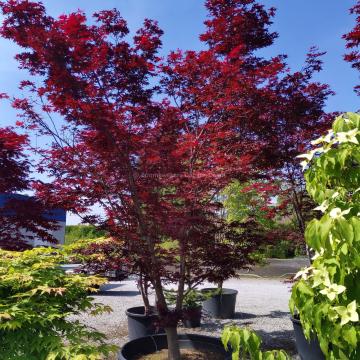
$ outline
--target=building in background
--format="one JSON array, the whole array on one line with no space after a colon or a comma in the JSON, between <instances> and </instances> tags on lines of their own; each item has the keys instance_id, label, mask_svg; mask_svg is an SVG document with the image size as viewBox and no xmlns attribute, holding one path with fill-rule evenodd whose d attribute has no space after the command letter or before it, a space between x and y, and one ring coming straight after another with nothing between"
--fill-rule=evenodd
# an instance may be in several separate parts
<instances>
[{"instance_id":1,"label":"building in background","mask_svg":"<svg viewBox=\"0 0 360 360\"><path fill-rule=\"evenodd\" d=\"M66 215L66 211L62 209L52 209L50 210L46 210L41 214L36 214L41 216L45 219L56 223L56 230L47 230L48 234L52 236L56 239L58 244L63 244L64 244L65 240ZM22 201L26 202L32 199L32 197L26 195L14 194L0 194L0 210L3 209L11 208L11 203L16 201L17 202ZM47 246L56 246L57 244L53 244L45 241L37 235L28 231L24 229L20 229L25 238L27 243L32 247ZM10 210L6 210L6 216L11 218L11 216L16 216L16 210L12 209Z\"/></svg>"}]
</instances>

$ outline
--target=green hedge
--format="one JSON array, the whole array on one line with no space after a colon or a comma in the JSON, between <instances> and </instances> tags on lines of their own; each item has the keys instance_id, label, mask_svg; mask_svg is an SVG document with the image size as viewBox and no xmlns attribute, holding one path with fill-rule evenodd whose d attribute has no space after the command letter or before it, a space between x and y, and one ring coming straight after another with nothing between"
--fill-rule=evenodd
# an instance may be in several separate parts
<instances>
[{"instance_id":1,"label":"green hedge","mask_svg":"<svg viewBox=\"0 0 360 360\"><path fill-rule=\"evenodd\" d=\"M65 233L65 244L71 244L79 240L88 239L94 239L107 236L107 235L106 231L102 230L100 230L94 226L90 225L68 225L70 226L66 226Z\"/></svg>"}]
</instances>

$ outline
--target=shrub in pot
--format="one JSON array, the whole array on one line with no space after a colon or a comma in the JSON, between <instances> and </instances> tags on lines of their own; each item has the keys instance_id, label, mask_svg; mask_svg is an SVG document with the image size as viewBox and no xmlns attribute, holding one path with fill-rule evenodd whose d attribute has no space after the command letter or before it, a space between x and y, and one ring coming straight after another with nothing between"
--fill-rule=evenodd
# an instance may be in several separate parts
<instances>
[{"instance_id":1,"label":"shrub in pot","mask_svg":"<svg viewBox=\"0 0 360 360\"><path fill-rule=\"evenodd\" d=\"M157 311L155 307L151 307L147 309L143 306L137 306L126 309L126 313L128 322L128 336L129 340L132 340L146 336L156 334L163 333L164 331L159 325L159 317Z\"/></svg>"},{"instance_id":2,"label":"shrub in pot","mask_svg":"<svg viewBox=\"0 0 360 360\"><path fill-rule=\"evenodd\" d=\"M302 164L306 169L305 176L308 192L319 205L316 209L322 212L322 217L308 223L305 234L307 244L315 253L312 264L297 274L298 282L294 285L290 302L290 308L293 314L299 314L305 337L310 340L312 336L316 336L326 359L360 359L360 326L359 322L360 280L360 221L359 217L360 211L360 114L346 113L336 118L331 130L324 136L313 142L318 147L301 156L305 159Z\"/></svg>"},{"instance_id":3,"label":"shrub in pot","mask_svg":"<svg viewBox=\"0 0 360 360\"><path fill-rule=\"evenodd\" d=\"M198 290L190 288L185 291L184 296L183 302L182 321L186 328L190 328L201 327L202 303L208 296ZM169 290L171 291L166 291L165 295L168 301L169 305L172 305L176 303L176 292Z\"/></svg>"},{"instance_id":4,"label":"shrub in pot","mask_svg":"<svg viewBox=\"0 0 360 360\"><path fill-rule=\"evenodd\" d=\"M253 218L249 218L240 223L236 222L230 223L223 227L216 238L215 237L212 251L206 254L206 258L204 264L209 270L207 278L210 282L216 283L219 286L212 288L207 288L200 290L207 295L207 299L203 304L203 311L217 318L233 318L235 314L236 299L238 291L234 289L223 288L223 284L227 279L237 276L237 271L243 268L248 268L249 264L254 264L255 260L253 251L268 240L264 233L261 224Z\"/></svg>"},{"instance_id":5,"label":"shrub in pot","mask_svg":"<svg viewBox=\"0 0 360 360\"><path fill-rule=\"evenodd\" d=\"M128 336L130 340L145 337L149 335L159 334L164 333L164 329L160 327L160 323L158 313L156 306L151 306L149 299L149 290L151 286L150 281L140 272L138 280L138 288L142 296L144 305L132 307L127 309L126 312L128 323Z\"/></svg>"},{"instance_id":6,"label":"shrub in pot","mask_svg":"<svg viewBox=\"0 0 360 360\"><path fill-rule=\"evenodd\" d=\"M88 295L89 290L95 291L94 286L103 284L106 280L92 276L85 276L77 274L67 274L61 269L59 264L64 258L57 250L38 248L22 252L13 252L0 250L0 356L4 360L44 360L55 359L59 360L76 359L102 359L109 356L111 352L116 350L116 346L106 344L106 339L104 335L75 320L70 321L69 317L85 312L95 314L112 311L109 307L94 302Z\"/></svg>"},{"instance_id":7,"label":"shrub in pot","mask_svg":"<svg viewBox=\"0 0 360 360\"><path fill-rule=\"evenodd\" d=\"M236 299L238 292L236 289L220 288L208 288L202 289L203 294L207 297L203 304L204 311L208 314L216 318L225 319L230 319L234 318L235 314Z\"/></svg>"},{"instance_id":8,"label":"shrub in pot","mask_svg":"<svg viewBox=\"0 0 360 360\"><path fill-rule=\"evenodd\" d=\"M204 296L196 290L190 290L189 292L185 293L183 306L182 317L182 322L186 328L193 328L201 326L202 306L201 304L204 298Z\"/></svg>"}]
</instances>

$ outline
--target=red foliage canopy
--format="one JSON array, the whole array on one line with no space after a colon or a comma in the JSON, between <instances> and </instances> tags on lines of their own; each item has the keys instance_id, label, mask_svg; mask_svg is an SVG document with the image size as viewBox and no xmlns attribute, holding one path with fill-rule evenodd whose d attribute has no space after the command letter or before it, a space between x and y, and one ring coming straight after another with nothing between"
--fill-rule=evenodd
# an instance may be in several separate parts
<instances>
[{"instance_id":1,"label":"red foliage canopy","mask_svg":"<svg viewBox=\"0 0 360 360\"><path fill-rule=\"evenodd\" d=\"M28 185L28 180L27 178L29 170L29 165L23 153L23 148L27 141L27 137L23 135L19 135L9 128L0 128L0 193L9 193L26 189Z\"/></svg>"},{"instance_id":2,"label":"red foliage canopy","mask_svg":"<svg viewBox=\"0 0 360 360\"><path fill-rule=\"evenodd\" d=\"M356 24L352 30L348 33L343 36L347 43L346 47L352 51L345 55L345 60L351 63L355 69L360 70L360 53L359 49L360 45L360 0L354 7L350 9L351 14L356 15ZM360 95L360 84L355 89Z\"/></svg>"},{"instance_id":3,"label":"red foliage canopy","mask_svg":"<svg viewBox=\"0 0 360 360\"><path fill-rule=\"evenodd\" d=\"M8 197L4 197L4 202L0 207L0 248L14 250L21 250L29 247L28 241L36 238L40 238L46 241L53 242L57 241L47 232L56 228L55 224L44 217L44 207L41 202L32 198L23 199ZM27 136L20 135L9 128L0 128L0 194L7 195L17 191L28 190L30 185L29 178L29 164L24 153L24 147L27 143Z\"/></svg>"},{"instance_id":4,"label":"red foliage canopy","mask_svg":"<svg viewBox=\"0 0 360 360\"><path fill-rule=\"evenodd\" d=\"M226 275L249 262L247 254L256 237L229 229L218 216L221 205L217 200L218 193L233 179L243 180L265 176L270 170L279 169L299 151L299 146L323 120L323 104L330 92L327 86L311 81L313 73L321 69L320 54L313 51L308 55L304 69L293 74L287 69L284 55L266 59L259 57L257 51L272 44L277 35L269 30L274 9L268 11L254 0L207 0L209 15L201 40L208 45L204 51L173 51L163 62L158 56L162 33L156 22L146 19L130 43L125 39L129 29L117 10L104 11L94 14L95 23L88 26L84 13L78 12L55 18L48 16L42 3L20 0L8 0L0 3L5 17L1 31L2 36L15 42L26 51L17 55L20 67L43 79L41 86L27 81L21 84L31 92L28 98L14 100L14 106L22 112L26 126L37 129L42 134L54 137L50 146L41 150L44 156L40 169L47 168L54 180L49 184L38 184L38 193L58 204L82 214L87 221L104 223L115 237L124 239L129 251L155 287L160 306L166 308L161 283L163 277L179 281L177 311L181 306L187 271L195 271L198 278L211 278L218 263ZM88 208L99 203L107 213L105 219L88 216ZM229 254L231 250L239 251L238 245L245 240L248 245L242 256L219 258L220 254ZM163 246L165 240L173 240L174 246L170 249ZM231 241L219 243L224 232ZM62 128L54 129L53 122Z\"/></svg>"}]
</instances>

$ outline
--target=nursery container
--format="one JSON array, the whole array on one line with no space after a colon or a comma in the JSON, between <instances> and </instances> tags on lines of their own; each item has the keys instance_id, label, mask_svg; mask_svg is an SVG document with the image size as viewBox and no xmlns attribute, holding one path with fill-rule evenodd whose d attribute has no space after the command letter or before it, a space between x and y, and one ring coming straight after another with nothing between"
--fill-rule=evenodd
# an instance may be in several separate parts
<instances>
[{"instance_id":1,"label":"nursery container","mask_svg":"<svg viewBox=\"0 0 360 360\"><path fill-rule=\"evenodd\" d=\"M163 335L154 335L136 339L129 342L124 345L119 355L119 360L132 360L137 358L142 355L148 355L160 350L167 349L167 340L166 335L162 334ZM189 334L178 335L178 338L180 349L189 349L210 351L221 355L224 360L231 360L231 353L225 351L220 339L208 336Z\"/></svg>"},{"instance_id":2,"label":"nursery container","mask_svg":"<svg viewBox=\"0 0 360 360\"><path fill-rule=\"evenodd\" d=\"M203 302L203 308L204 312L216 318L225 319L231 319L235 317L235 312L236 298L239 291L232 289L223 288L220 293L215 295ZM203 292L215 292L219 290L216 288L206 288L201 290Z\"/></svg>"},{"instance_id":3,"label":"nursery container","mask_svg":"<svg viewBox=\"0 0 360 360\"><path fill-rule=\"evenodd\" d=\"M145 315L145 306L139 306L137 307L133 307L126 310L126 314L128 319L128 336L130 340L132 340L143 337L159 333L164 333L164 330L157 327L157 323L158 317L154 311L150 314Z\"/></svg>"},{"instance_id":4,"label":"nursery container","mask_svg":"<svg viewBox=\"0 0 360 360\"><path fill-rule=\"evenodd\" d=\"M321 350L318 340L316 337L311 338L310 342L306 339L303 330L300 320L296 318L292 317L291 318L293 325L297 349L300 356L302 360L325 360L325 357Z\"/></svg>"}]
</instances>

